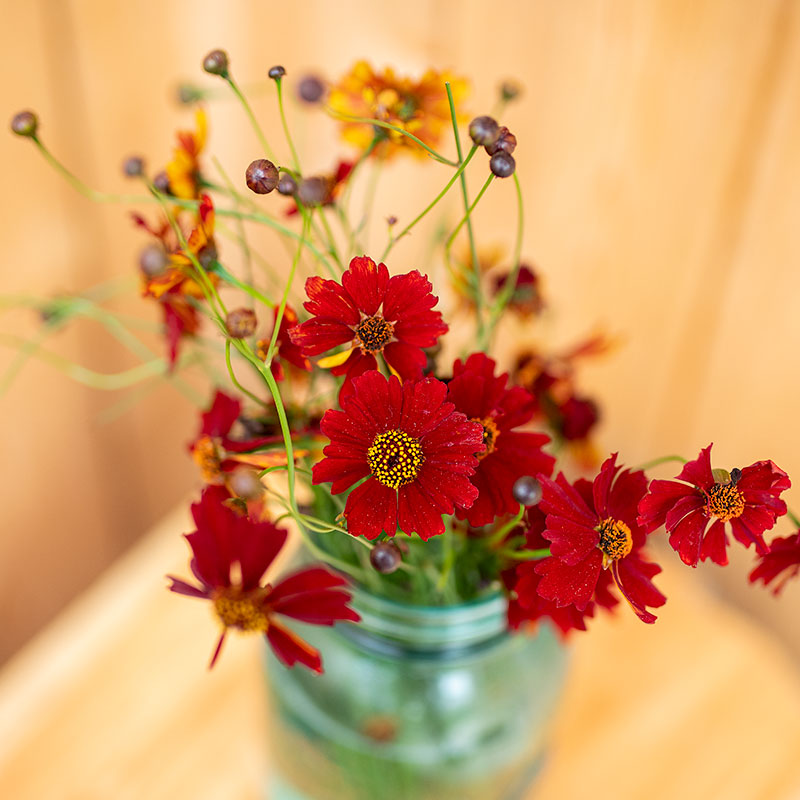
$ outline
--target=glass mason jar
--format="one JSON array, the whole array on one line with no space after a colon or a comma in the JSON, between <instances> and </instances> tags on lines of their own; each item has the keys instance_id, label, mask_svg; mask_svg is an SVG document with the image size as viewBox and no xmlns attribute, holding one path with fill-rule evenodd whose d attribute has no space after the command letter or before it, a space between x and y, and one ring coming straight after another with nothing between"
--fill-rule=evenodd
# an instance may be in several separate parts
<instances>
[{"instance_id":1,"label":"glass mason jar","mask_svg":"<svg viewBox=\"0 0 800 800\"><path fill-rule=\"evenodd\" d=\"M522 797L542 764L551 718L558 702L565 672L566 652L548 626L540 626L535 635L511 634L506 630L506 601L501 592L457 606L433 607L400 604L357 589L352 603L363 618L360 624L342 623L332 628L298 624L294 628L322 654L325 672L320 676L302 668L286 669L269 652L266 677L270 704L270 800L510 800Z\"/></svg>"}]
</instances>

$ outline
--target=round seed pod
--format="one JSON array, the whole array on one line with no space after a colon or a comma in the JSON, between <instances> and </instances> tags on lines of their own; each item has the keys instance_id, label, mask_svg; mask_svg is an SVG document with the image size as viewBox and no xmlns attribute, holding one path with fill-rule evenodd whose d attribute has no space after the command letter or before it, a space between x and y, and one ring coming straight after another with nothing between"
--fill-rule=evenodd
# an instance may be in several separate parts
<instances>
[{"instance_id":1,"label":"round seed pod","mask_svg":"<svg viewBox=\"0 0 800 800\"><path fill-rule=\"evenodd\" d=\"M402 560L402 555L398 546L392 541L382 542L374 546L370 554L370 563L377 571L383 574L389 574L397 570Z\"/></svg>"},{"instance_id":2,"label":"round seed pod","mask_svg":"<svg viewBox=\"0 0 800 800\"><path fill-rule=\"evenodd\" d=\"M324 203L328 195L328 183L323 177L310 177L300 181L297 191L297 198L306 206L318 206Z\"/></svg>"},{"instance_id":3,"label":"round seed pod","mask_svg":"<svg viewBox=\"0 0 800 800\"><path fill-rule=\"evenodd\" d=\"M271 192L278 186L279 176L278 171L274 164L270 161L262 158L253 161L248 167L246 171L246 183L249 189L257 194L267 194Z\"/></svg>"},{"instance_id":4,"label":"round seed pod","mask_svg":"<svg viewBox=\"0 0 800 800\"><path fill-rule=\"evenodd\" d=\"M315 104L319 102L325 93L325 85L321 79L314 75L308 75L301 80L298 86L298 95L301 100L310 104Z\"/></svg>"},{"instance_id":5,"label":"round seed pod","mask_svg":"<svg viewBox=\"0 0 800 800\"><path fill-rule=\"evenodd\" d=\"M10 125L12 132L22 137L33 138L36 134L38 126L38 117L31 111L25 110L16 114L12 119Z\"/></svg>"},{"instance_id":6,"label":"round seed pod","mask_svg":"<svg viewBox=\"0 0 800 800\"><path fill-rule=\"evenodd\" d=\"M229 335L233 338L239 339L249 337L255 332L257 325L257 318L255 313L250 309L242 307L231 310L226 317L226 328Z\"/></svg>"},{"instance_id":7,"label":"round seed pod","mask_svg":"<svg viewBox=\"0 0 800 800\"><path fill-rule=\"evenodd\" d=\"M480 116L475 118L470 122L469 129L469 134L473 142L477 145L487 146L492 144L497 138L499 131L499 127L496 121L492 117L486 116Z\"/></svg>"},{"instance_id":8,"label":"round seed pod","mask_svg":"<svg viewBox=\"0 0 800 800\"><path fill-rule=\"evenodd\" d=\"M154 277L163 273L167 265L168 261L167 255L160 246L153 244L144 248L140 254L139 259L139 264L140 268L145 275L149 277Z\"/></svg>"},{"instance_id":9,"label":"round seed pod","mask_svg":"<svg viewBox=\"0 0 800 800\"><path fill-rule=\"evenodd\" d=\"M139 177L143 175L144 171L144 162L142 158L138 156L132 156L123 161L123 172L126 177Z\"/></svg>"},{"instance_id":10,"label":"round seed pod","mask_svg":"<svg viewBox=\"0 0 800 800\"><path fill-rule=\"evenodd\" d=\"M542 487L539 481L531 476L522 476L516 480L512 488L512 495L516 501L525 506L530 506L538 504L542 498Z\"/></svg>"},{"instance_id":11,"label":"round seed pod","mask_svg":"<svg viewBox=\"0 0 800 800\"><path fill-rule=\"evenodd\" d=\"M282 195L292 196L298 191L298 185L294 178L287 173L283 173L280 177L277 186L277 191Z\"/></svg>"},{"instance_id":12,"label":"round seed pod","mask_svg":"<svg viewBox=\"0 0 800 800\"><path fill-rule=\"evenodd\" d=\"M247 500L255 500L261 497L265 488L258 476L256 471L247 467L239 467L232 472L229 481L229 485L234 494Z\"/></svg>"},{"instance_id":13,"label":"round seed pod","mask_svg":"<svg viewBox=\"0 0 800 800\"><path fill-rule=\"evenodd\" d=\"M504 126L499 129L498 139L491 145L485 147L486 151L490 156L495 154L496 152L503 151L509 154L513 153L517 144L517 140L515 135L509 131L507 127Z\"/></svg>"},{"instance_id":14,"label":"round seed pod","mask_svg":"<svg viewBox=\"0 0 800 800\"><path fill-rule=\"evenodd\" d=\"M224 50L216 49L208 53L203 60L202 65L203 69L208 73L222 77L227 77L229 65L228 55Z\"/></svg>"},{"instance_id":15,"label":"round seed pod","mask_svg":"<svg viewBox=\"0 0 800 800\"><path fill-rule=\"evenodd\" d=\"M500 149L490 158L490 169L493 174L500 178L505 178L510 176L515 172L516 162L512 155Z\"/></svg>"},{"instance_id":16,"label":"round seed pod","mask_svg":"<svg viewBox=\"0 0 800 800\"><path fill-rule=\"evenodd\" d=\"M169 179L165 171L158 172L153 179L153 187L159 192L163 194L170 194L170 186Z\"/></svg>"},{"instance_id":17,"label":"round seed pod","mask_svg":"<svg viewBox=\"0 0 800 800\"><path fill-rule=\"evenodd\" d=\"M285 67L277 65L270 68L268 72L268 77L274 80L281 79L286 73Z\"/></svg>"}]
</instances>

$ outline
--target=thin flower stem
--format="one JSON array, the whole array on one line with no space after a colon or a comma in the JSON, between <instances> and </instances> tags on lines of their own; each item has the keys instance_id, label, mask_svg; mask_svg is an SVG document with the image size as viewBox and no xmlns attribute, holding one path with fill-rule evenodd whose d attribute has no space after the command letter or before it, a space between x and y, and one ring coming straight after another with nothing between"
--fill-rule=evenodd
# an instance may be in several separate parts
<instances>
[{"instance_id":1,"label":"thin flower stem","mask_svg":"<svg viewBox=\"0 0 800 800\"><path fill-rule=\"evenodd\" d=\"M264 400L258 397L243 386L236 377L231 360L231 340L227 338L225 345L225 359L229 377L236 388L242 393L261 406L267 406Z\"/></svg>"},{"instance_id":2,"label":"thin flower stem","mask_svg":"<svg viewBox=\"0 0 800 800\"><path fill-rule=\"evenodd\" d=\"M466 219L466 223L473 269L474 273L473 286L479 286L480 280L480 267L470 213L470 205L466 179L463 171L459 174ZM449 82L444 82L448 98L454 135L459 162L462 162L462 151L452 90ZM483 304L483 299L481 291L475 291L475 308L477 323L477 332L478 340L482 341L484 337ZM473 144L473 154L477 146Z\"/></svg>"},{"instance_id":3,"label":"thin flower stem","mask_svg":"<svg viewBox=\"0 0 800 800\"><path fill-rule=\"evenodd\" d=\"M683 464L687 463L688 460L678 455L668 455L666 456L660 457L636 466L631 469L635 470L639 470L643 471L665 463L676 462Z\"/></svg>"},{"instance_id":4,"label":"thin flower stem","mask_svg":"<svg viewBox=\"0 0 800 800\"><path fill-rule=\"evenodd\" d=\"M551 554L550 548L541 548L543 549L531 550L516 550L518 551L502 549L497 551L499 555L512 560L538 560L550 556Z\"/></svg>"},{"instance_id":5,"label":"thin flower stem","mask_svg":"<svg viewBox=\"0 0 800 800\"><path fill-rule=\"evenodd\" d=\"M349 207L350 197L352 192L353 180L360 167L364 164L380 140L380 137L374 136L368 147L359 155L346 179L347 183L346 187L341 199L346 212Z\"/></svg>"},{"instance_id":6,"label":"thin flower stem","mask_svg":"<svg viewBox=\"0 0 800 800\"><path fill-rule=\"evenodd\" d=\"M480 342L481 350L486 347L501 314L508 304L515 290L517 280L521 266L521 256L524 228L524 211L523 200L520 182L516 171L513 175L517 199L517 229L514 252L512 258L512 269L490 312L490 318L485 338Z\"/></svg>"},{"instance_id":7,"label":"thin flower stem","mask_svg":"<svg viewBox=\"0 0 800 800\"><path fill-rule=\"evenodd\" d=\"M405 130L390 123L378 119L358 117L345 114L329 107L325 105L325 111L335 118L343 121L366 124L374 127L378 127L394 131L410 139L427 151L430 156L439 162L453 167L457 167L458 163L446 158L434 150L417 137Z\"/></svg>"},{"instance_id":8,"label":"thin flower stem","mask_svg":"<svg viewBox=\"0 0 800 800\"><path fill-rule=\"evenodd\" d=\"M454 242L455 238L462 228L469 220L470 216L493 181L495 177L491 172L486 181L464 216L448 238L445 246L446 250L450 250Z\"/></svg>"},{"instance_id":9,"label":"thin flower stem","mask_svg":"<svg viewBox=\"0 0 800 800\"><path fill-rule=\"evenodd\" d=\"M275 81L277 91L278 105L283 129L291 152L294 168L297 173L301 173L301 170L298 155L294 145L286 119L282 91L282 78L278 77Z\"/></svg>"},{"instance_id":10,"label":"thin flower stem","mask_svg":"<svg viewBox=\"0 0 800 800\"><path fill-rule=\"evenodd\" d=\"M504 540L510 531L519 526L524 515L525 511L525 506L521 504L519 510L515 516L504 524L487 539L487 545L490 549L494 549L498 545Z\"/></svg>"},{"instance_id":11,"label":"thin flower stem","mask_svg":"<svg viewBox=\"0 0 800 800\"><path fill-rule=\"evenodd\" d=\"M800 519L792 510L787 508L787 516L796 528L800 529Z\"/></svg>"},{"instance_id":12,"label":"thin flower stem","mask_svg":"<svg viewBox=\"0 0 800 800\"><path fill-rule=\"evenodd\" d=\"M271 161L276 162L277 160L267 141L262 129L255 116L249 103L231 76L226 74L225 79L240 102L247 115L264 152Z\"/></svg>"},{"instance_id":13,"label":"thin flower stem","mask_svg":"<svg viewBox=\"0 0 800 800\"><path fill-rule=\"evenodd\" d=\"M254 299L270 308L275 308L275 302L271 300L261 293L248 283L241 281L231 273L218 261L214 261L210 266L209 271L220 276L227 282L241 290Z\"/></svg>"},{"instance_id":14,"label":"thin flower stem","mask_svg":"<svg viewBox=\"0 0 800 800\"><path fill-rule=\"evenodd\" d=\"M321 221L327 237L330 253L344 272L345 266L336 246L336 242L329 223L325 215L323 208L319 208L319 217Z\"/></svg>"},{"instance_id":15,"label":"thin flower stem","mask_svg":"<svg viewBox=\"0 0 800 800\"><path fill-rule=\"evenodd\" d=\"M446 185L428 206L409 223L397 236L392 238L387 245L382 255L380 260L384 261L396 243L413 229L436 205L447 193L453 185L459 178L477 150L477 146L473 145L466 158L460 165Z\"/></svg>"}]
</instances>

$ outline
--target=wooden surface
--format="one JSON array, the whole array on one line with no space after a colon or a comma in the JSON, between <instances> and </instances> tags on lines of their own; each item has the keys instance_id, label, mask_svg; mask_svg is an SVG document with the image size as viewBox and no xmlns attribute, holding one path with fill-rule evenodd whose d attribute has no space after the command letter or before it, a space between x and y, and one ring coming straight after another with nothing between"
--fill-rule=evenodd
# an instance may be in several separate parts
<instances>
[{"instance_id":1,"label":"wooden surface","mask_svg":"<svg viewBox=\"0 0 800 800\"><path fill-rule=\"evenodd\" d=\"M261 84L273 62L286 65L288 89L309 68L336 79L359 57L417 76L430 65L454 70L474 80L470 115L490 111L498 82L511 76L523 86L523 96L502 118L520 139L515 155L525 195L527 229L523 254L540 266L553 310L545 323L511 331L516 343L564 343L600 325L624 343L612 357L587 369L581 386L603 406L602 449L635 464L674 451L691 458L712 439L721 465L729 467L771 457L792 475L800 475L800 427L795 422L800 394L798 297L800 293L800 4L795 0L508 0L495 10L476 0L412 0L391 4L360 0L285 2L198 0L110 2L106 0L1 0L0 47L9 76L3 84L3 115L32 106L42 117L42 136L69 166L102 190L130 191L118 168L127 154L141 152L155 170L168 159L176 131L192 119L171 100L180 80L215 85L198 67L205 51L224 46L243 85ZM6 458L0 552L0 661L174 503L196 477L184 447L196 429L194 410L167 384L142 397L135 409L104 425L99 416L121 400L80 387L44 365L32 363L0 405L0 442ZM142 237L133 230L124 207L100 207L77 195L43 163L31 146L0 134L3 293L80 291L95 282L133 273ZM399 163L379 184L374 216L408 219L444 184L445 169L427 162L420 166ZM210 109L210 147L234 176L260 151L240 109L224 96ZM49 348L105 372L129 368L136 360L96 326L85 324L48 340ZM302 158L311 170L326 169L348 152L319 114L305 124L295 104L289 106ZM514 200L511 186L496 181L479 208L477 231L481 243L512 245ZM426 261L423 236L400 243L389 266L394 271L436 268ZM282 158L286 155L271 90L253 96L254 107ZM38 331L32 314L3 314L2 332L30 337ZM796 631L800 584L785 605L787 635ZM155 323L156 310L133 297L125 309ZM473 193L482 181L486 163L477 159L468 176ZM730 584L740 592L748 564L742 563ZM384 230L374 224L372 247L382 249ZM0 371L12 361L13 351L1 350ZM263 254L280 261L284 250L264 248ZM770 602L764 612L774 620L782 609ZM509 361L514 353L504 346L497 355ZM226 243L220 255L236 264Z\"/></svg>"},{"instance_id":2,"label":"wooden surface","mask_svg":"<svg viewBox=\"0 0 800 800\"><path fill-rule=\"evenodd\" d=\"M0 671L0 797L27 800L169 800L180 797L204 800L258 800L268 766L258 648L254 640L232 640L212 674L205 668L216 629L204 604L168 594L159 575L172 569L184 573L185 545L177 534L187 526L184 511L169 517ZM583 800L588 797L640 800L791 800L800 797L800 681L797 672L774 641L697 589L692 573L674 560L662 584L670 598L656 626L643 626L628 612L594 625L590 634L576 639L566 694L556 725L550 761L530 800Z\"/></svg>"}]
</instances>

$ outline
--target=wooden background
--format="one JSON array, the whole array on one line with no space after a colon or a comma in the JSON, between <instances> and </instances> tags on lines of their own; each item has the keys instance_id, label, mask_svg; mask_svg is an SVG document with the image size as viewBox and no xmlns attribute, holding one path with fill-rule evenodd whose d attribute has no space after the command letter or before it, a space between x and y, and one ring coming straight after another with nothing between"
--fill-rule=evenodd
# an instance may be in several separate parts
<instances>
[{"instance_id":1,"label":"wooden background","mask_svg":"<svg viewBox=\"0 0 800 800\"><path fill-rule=\"evenodd\" d=\"M614 356L585 370L583 386L603 403L602 445L632 464L673 451L691 457L713 440L718 464L730 467L769 457L800 480L800 428L797 424L800 272L800 4L791 0L640 0L512 2L493 8L477 2L262 2L43 0L21 4L1 0L2 113L33 107L42 117L41 135L70 167L100 189L129 191L118 171L123 156L142 152L154 166L168 160L176 127L191 125L191 116L172 101L181 79L204 82L199 61L213 46L227 49L241 84L263 83L267 67L282 62L293 78L312 68L335 79L358 57L419 75L428 65L451 68L473 79L470 114L487 113L500 80L514 77L524 88L524 97L503 116L520 141L516 155L526 203L526 256L541 266L554 310L545 324L507 332L536 341L565 342L601 326L624 341ZM0 402L3 508L0 530L0 659L6 656L197 482L185 449L197 426L191 407L171 385L156 386L130 411L104 422L121 398L91 391L32 361ZM79 196L47 168L32 147L8 135L0 136L3 294L77 292L100 280L132 274L141 240L122 207L96 206ZM448 178L441 167L394 166L379 188L375 214L406 219ZM699 573L789 635L796 627L797 585L780 602L744 585L750 557L741 553L731 570L700 569ZM97 370L118 371L136 362L100 328L85 323L56 334L46 347ZM235 176L260 152L238 106L224 98L211 109L211 146ZM479 219L479 234L486 243L513 241L513 191L509 183L496 185ZM320 115L297 124L302 152L311 169L329 168L340 151ZM31 312L3 312L2 337L37 335ZM397 246L390 267L399 271L422 265L420 237ZM273 94L266 90L253 101L269 135L279 143ZM155 321L154 310L133 298L127 306ZM9 368L15 353L3 345L0 370ZM383 231L373 231L372 246L382 246ZM674 557L666 568L684 569Z\"/></svg>"}]
</instances>

